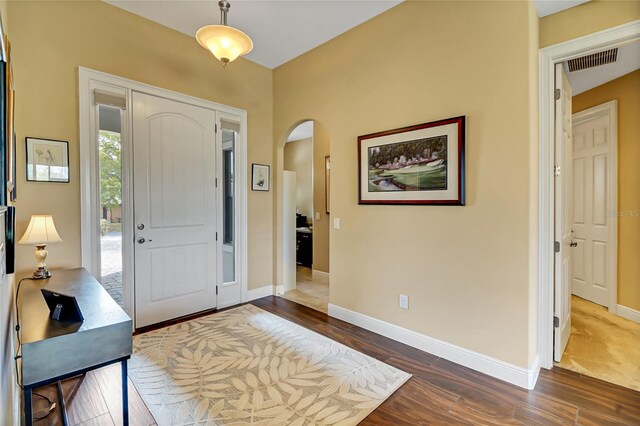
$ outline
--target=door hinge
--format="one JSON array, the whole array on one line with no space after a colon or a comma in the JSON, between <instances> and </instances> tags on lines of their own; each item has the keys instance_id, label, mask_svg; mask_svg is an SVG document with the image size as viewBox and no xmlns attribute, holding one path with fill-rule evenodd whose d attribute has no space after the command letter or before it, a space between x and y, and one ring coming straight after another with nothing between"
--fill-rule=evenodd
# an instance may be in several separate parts
<instances>
[{"instance_id":1,"label":"door hinge","mask_svg":"<svg viewBox=\"0 0 640 426\"><path fill-rule=\"evenodd\" d=\"M216 295L218 295L218 287L216 284Z\"/></svg>"},{"instance_id":2,"label":"door hinge","mask_svg":"<svg viewBox=\"0 0 640 426\"><path fill-rule=\"evenodd\" d=\"M217 189L218 185L218 180L219 179L215 178L215 186Z\"/></svg>"},{"instance_id":3,"label":"door hinge","mask_svg":"<svg viewBox=\"0 0 640 426\"><path fill-rule=\"evenodd\" d=\"M216 123L215 125L215 133L219 132L218 131L218 127Z\"/></svg>"},{"instance_id":4,"label":"door hinge","mask_svg":"<svg viewBox=\"0 0 640 426\"><path fill-rule=\"evenodd\" d=\"M554 98L555 100L559 100L561 97L561 90L559 89L555 89L554 94Z\"/></svg>"},{"instance_id":5,"label":"door hinge","mask_svg":"<svg viewBox=\"0 0 640 426\"><path fill-rule=\"evenodd\" d=\"M554 170L554 176L560 176L561 170L560 165L555 165Z\"/></svg>"},{"instance_id":6,"label":"door hinge","mask_svg":"<svg viewBox=\"0 0 640 426\"><path fill-rule=\"evenodd\" d=\"M554 316L553 319L554 327L557 328L560 326L560 321L558 317L556 316Z\"/></svg>"},{"instance_id":7,"label":"door hinge","mask_svg":"<svg viewBox=\"0 0 640 426\"><path fill-rule=\"evenodd\" d=\"M555 241L554 244L554 251L557 253L561 252L560 251L560 243L559 241Z\"/></svg>"},{"instance_id":8,"label":"door hinge","mask_svg":"<svg viewBox=\"0 0 640 426\"><path fill-rule=\"evenodd\" d=\"M215 236L217 242L218 240L218 232L216 232L216 238Z\"/></svg>"}]
</instances>

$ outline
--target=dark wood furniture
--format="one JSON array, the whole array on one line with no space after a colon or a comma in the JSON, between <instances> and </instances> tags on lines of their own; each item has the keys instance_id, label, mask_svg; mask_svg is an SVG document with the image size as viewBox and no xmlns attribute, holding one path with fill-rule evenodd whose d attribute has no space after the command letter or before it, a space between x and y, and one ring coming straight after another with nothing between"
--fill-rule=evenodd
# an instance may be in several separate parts
<instances>
[{"instance_id":1,"label":"dark wood furniture","mask_svg":"<svg viewBox=\"0 0 640 426\"><path fill-rule=\"evenodd\" d=\"M128 425L127 363L132 351L132 322L130 317L124 312L91 274L83 268L53 271L52 277L44 280L26 280L22 282L18 299L22 370L22 383L24 391L25 415L25 424L32 425L32 390L51 383L58 383L58 395L63 415L63 424L67 425L61 381L115 363L121 363L123 425ZM50 313L40 290L44 289L75 297L85 320L79 323L58 322L50 319Z\"/></svg>"},{"instance_id":2,"label":"dark wood furniture","mask_svg":"<svg viewBox=\"0 0 640 426\"><path fill-rule=\"evenodd\" d=\"M312 232L309 230L297 230L296 235L296 263L300 265L308 267L312 267L313 251L312 236Z\"/></svg>"}]
</instances>

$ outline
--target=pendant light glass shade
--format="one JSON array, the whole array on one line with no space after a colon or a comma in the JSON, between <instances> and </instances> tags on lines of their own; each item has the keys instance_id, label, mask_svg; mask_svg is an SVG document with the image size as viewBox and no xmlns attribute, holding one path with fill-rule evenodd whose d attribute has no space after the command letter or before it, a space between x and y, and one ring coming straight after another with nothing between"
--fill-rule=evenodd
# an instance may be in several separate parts
<instances>
[{"instance_id":1,"label":"pendant light glass shade","mask_svg":"<svg viewBox=\"0 0 640 426\"><path fill-rule=\"evenodd\" d=\"M200 45L209 50L219 60L226 64L251 51L253 47L253 42L245 33L235 28L225 25L209 25L199 29L196 34L196 38Z\"/></svg>"}]
</instances>

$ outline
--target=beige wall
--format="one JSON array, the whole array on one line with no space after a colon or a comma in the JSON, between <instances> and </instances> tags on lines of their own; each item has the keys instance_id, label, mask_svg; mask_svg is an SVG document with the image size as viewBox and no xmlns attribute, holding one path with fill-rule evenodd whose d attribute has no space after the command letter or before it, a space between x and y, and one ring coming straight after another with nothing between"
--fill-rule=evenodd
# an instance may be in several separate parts
<instances>
[{"instance_id":1,"label":"beige wall","mask_svg":"<svg viewBox=\"0 0 640 426\"><path fill-rule=\"evenodd\" d=\"M284 151L284 169L290 171L296 172L296 206L297 212L308 217L309 224L311 223L313 215L313 182L312 178L313 172L312 168L313 164L313 149L312 138L309 138L300 140L288 142L285 146Z\"/></svg>"},{"instance_id":2,"label":"beige wall","mask_svg":"<svg viewBox=\"0 0 640 426\"><path fill-rule=\"evenodd\" d=\"M578 112L615 99L618 104L618 209L620 213L618 221L618 303L636 310L640 310L640 250L640 175L639 170L640 146L640 69L605 84L573 97L573 113Z\"/></svg>"},{"instance_id":3,"label":"beige wall","mask_svg":"<svg viewBox=\"0 0 640 426\"><path fill-rule=\"evenodd\" d=\"M540 19L539 38L539 46L544 47L572 39L619 25L640 19L640 0L592 0L586 3Z\"/></svg>"},{"instance_id":4,"label":"beige wall","mask_svg":"<svg viewBox=\"0 0 640 426\"><path fill-rule=\"evenodd\" d=\"M303 119L314 119L326 129L332 147L331 218L341 218L342 230L331 230L331 303L521 366L529 366L535 353L535 327L529 322L536 318L530 311L535 304L537 233L537 157L536 39L532 41L538 22L531 4L520 2L406 2L274 70L274 139L281 147L290 128ZM361 206L357 204L356 163L356 136L464 114L467 118L467 206ZM401 292L410 296L410 310L398 309L398 296Z\"/></svg>"},{"instance_id":5,"label":"beige wall","mask_svg":"<svg viewBox=\"0 0 640 426\"><path fill-rule=\"evenodd\" d=\"M78 121L78 65L239 108L248 110L248 163L271 164L273 160L272 127L272 71L242 58L235 61L224 70L219 62L190 37L102 2L51 2L11 1L7 7L14 30L11 34L17 95L16 112L18 182L17 219L17 234L22 235L32 213L52 213L64 243L50 245L48 262L52 268L80 266L80 207ZM263 247L271 247L273 239L273 192L248 192L249 223L249 290L273 283L272 254ZM27 183L24 178L25 151L23 139L27 136L41 137L70 141L71 184ZM20 246L17 251L17 271L33 270L32 247Z\"/></svg>"},{"instance_id":6,"label":"beige wall","mask_svg":"<svg viewBox=\"0 0 640 426\"><path fill-rule=\"evenodd\" d=\"M314 215L313 246L313 269L319 271L330 273L329 259L330 253L329 247L330 229L330 215L326 213L325 194L325 157L329 155L330 144L328 131L321 125L314 122L314 211L319 214L319 221Z\"/></svg>"}]
</instances>

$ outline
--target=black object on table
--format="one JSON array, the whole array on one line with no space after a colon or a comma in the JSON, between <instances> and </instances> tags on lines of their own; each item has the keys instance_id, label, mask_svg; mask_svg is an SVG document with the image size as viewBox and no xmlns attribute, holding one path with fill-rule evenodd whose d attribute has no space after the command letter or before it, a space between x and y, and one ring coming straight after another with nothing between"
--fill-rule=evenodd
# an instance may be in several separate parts
<instances>
[{"instance_id":1,"label":"black object on table","mask_svg":"<svg viewBox=\"0 0 640 426\"><path fill-rule=\"evenodd\" d=\"M132 352L132 320L111 297L95 278L83 268L52 271L52 277L47 279L23 282L18 301L21 342L22 380L25 408L25 425L32 425L32 389L58 382L58 392L64 425L68 425L60 381L83 374L90 371L116 363L121 363L123 415L123 424L128 426L127 362ZM50 318L50 312L41 291L43 289L56 293L75 297L78 307L84 318L83 322L57 321Z\"/></svg>"}]
</instances>

